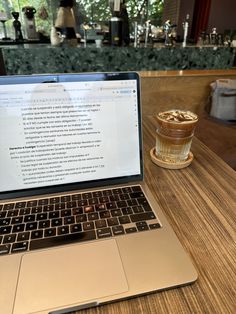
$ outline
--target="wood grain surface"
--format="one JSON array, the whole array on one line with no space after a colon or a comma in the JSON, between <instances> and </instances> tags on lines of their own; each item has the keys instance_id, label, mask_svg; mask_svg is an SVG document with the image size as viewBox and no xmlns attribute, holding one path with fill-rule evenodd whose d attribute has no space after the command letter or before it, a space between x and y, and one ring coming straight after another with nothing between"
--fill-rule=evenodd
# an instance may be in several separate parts
<instances>
[{"instance_id":1,"label":"wood grain surface","mask_svg":"<svg viewBox=\"0 0 236 314\"><path fill-rule=\"evenodd\" d=\"M236 70L203 70L169 71L152 71L140 72L141 82L142 108L143 114L150 114L157 113L160 111L172 109L184 109L190 110L198 114L201 114L208 102L211 91L210 84L218 79L236 79Z\"/></svg>"},{"instance_id":2,"label":"wood grain surface","mask_svg":"<svg viewBox=\"0 0 236 314\"><path fill-rule=\"evenodd\" d=\"M179 170L170 170L158 167L150 159L149 151L155 144L155 130L156 126L155 117L150 115L143 118L143 128L145 167L145 179L183 246L190 256L199 274L199 278L194 284L114 303L96 308L75 312L81 314L103 314L128 313L132 314L145 313L224 313L236 313L236 179L236 172L195 137L191 149L195 158L189 167Z\"/></svg>"}]
</instances>

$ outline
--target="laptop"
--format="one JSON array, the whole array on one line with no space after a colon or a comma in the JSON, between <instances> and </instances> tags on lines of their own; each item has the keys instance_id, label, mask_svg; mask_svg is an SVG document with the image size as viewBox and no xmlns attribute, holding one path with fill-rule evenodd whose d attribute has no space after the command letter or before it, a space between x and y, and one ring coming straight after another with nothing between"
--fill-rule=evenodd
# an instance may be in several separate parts
<instances>
[{"instance_id":1,"label":"laptop","mask_svg":"<svg viewBox=\"0 0 236 314\"><path fill-rule=\"evenodd\" d=\"M197 279L196 271L143 179L142 135L141 124L140 81L138 73L121 73L52 74L48 75L12 76L0 77L0 292L0 311L5 314L57 314L66 313L144 294L192 283Z\"/></svg>"}]
</instances>

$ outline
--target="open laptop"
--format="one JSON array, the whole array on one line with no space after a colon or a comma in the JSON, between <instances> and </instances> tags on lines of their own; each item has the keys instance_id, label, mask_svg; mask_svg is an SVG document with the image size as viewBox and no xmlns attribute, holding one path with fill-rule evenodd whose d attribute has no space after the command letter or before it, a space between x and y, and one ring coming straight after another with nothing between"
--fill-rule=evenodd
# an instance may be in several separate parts
<instances>
[{"instance_id":1,"label":"open laptop","mask_svg":"<svg viewBox=\"0 0 236 314\"><path fill-rule=\"evenodd\" d=\"M140 90L139 77L137 73L92 73L90 74L75 74L12 76L0 77L0 292L0 308L2 313L25 314L31 313L44 314L49 313L54 314L65 313L143 294L191 283L197 279L197 274L189 259L156 202L143 181Z\"/></svg>"}]
</instances>

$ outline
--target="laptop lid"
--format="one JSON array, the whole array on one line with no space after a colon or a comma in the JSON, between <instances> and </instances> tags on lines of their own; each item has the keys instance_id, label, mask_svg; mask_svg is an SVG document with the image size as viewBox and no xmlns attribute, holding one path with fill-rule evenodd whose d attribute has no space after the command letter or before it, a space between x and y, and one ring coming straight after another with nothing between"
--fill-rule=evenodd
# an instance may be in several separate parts
<instances>
[{"instance_id":1,"label":"laptop lid","mask_svg":"<svg viewBox=\"0 0 236 314\"><path fill-rule=\"evenodd\" d=\"M140 102L140 85L138 73L104 73L8 76L0 77L0 199L12 198L39 194L52 193L99 186L110 184L116 184L139 180L143 179Z\"/></svg>"}]
</instances>

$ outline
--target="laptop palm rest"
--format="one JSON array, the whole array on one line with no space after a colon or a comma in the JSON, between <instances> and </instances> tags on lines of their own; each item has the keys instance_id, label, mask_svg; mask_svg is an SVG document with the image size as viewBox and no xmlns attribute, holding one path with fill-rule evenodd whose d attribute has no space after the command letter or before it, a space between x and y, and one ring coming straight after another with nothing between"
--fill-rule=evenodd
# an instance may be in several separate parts
<instances>
[{"instance_id":1,"label":"laptop palm rest","mask_svg":"<svg viewBox=\"0 0 236 314\"><path fill-rule=\"evenodd\" d=\"M42 311L52 311L58 309L74 307L74 305L92 302L100 298L125 292L129 289L123 268L116 241L113 239L88 243L81 245L74 245L67 247L63 247L51 250L40 251L36 251L30 254L25 254L23 257L18 281L16 297L13 314L32 313Z\"/></svg>"}]
</instances>

